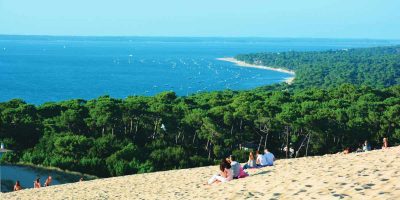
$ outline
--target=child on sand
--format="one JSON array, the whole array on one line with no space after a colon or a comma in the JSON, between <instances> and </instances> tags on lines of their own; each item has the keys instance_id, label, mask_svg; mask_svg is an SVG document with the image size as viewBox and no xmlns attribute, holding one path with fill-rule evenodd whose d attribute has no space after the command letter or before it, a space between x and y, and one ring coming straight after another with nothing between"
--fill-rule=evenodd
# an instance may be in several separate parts
<instances>
[{"instance_id":1,"label":"child on sand","mask_svg":"<svg viewBox=\"0 0 400 200\"><path fill-rule=\"evenodd\" d=\"M222 159L221 163L220 164L220 174L216 175L213 176L209 179L208 184L211 184L217 181L222 182L222 183L227 182L233 179L233 172L229 163L226 159Z\"/></svg>"}]
</instances>

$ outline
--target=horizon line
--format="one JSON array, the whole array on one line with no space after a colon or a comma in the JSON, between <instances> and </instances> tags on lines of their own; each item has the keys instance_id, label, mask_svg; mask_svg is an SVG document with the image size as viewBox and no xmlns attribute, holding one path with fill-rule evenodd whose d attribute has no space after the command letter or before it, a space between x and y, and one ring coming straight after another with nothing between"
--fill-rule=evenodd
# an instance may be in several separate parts
<instances>
[{"instance_id":1,"label":"horizon line","mask_svg":"<svg viewBox=\"0 0 400 200\"><path fill-rule=\"evenodd\" d=\"M286 36L288 37L282 36L283 37L273 36L210 36L203 36L199 35L197 36L181 35L183 36L177 35L172 36L170 35L150 35L146 36L142 35L64 35L42 34L4 34L0 33L0 37L3 36L19 36L24 37L22 36L44 37L98 37L107 38L105 37L114 38L134 37L151 38L226 38L230 39L239 38L246 38L273 39L316 39L316 40L320 39L324 39L347 40L377 40L396 41L400 41L400 38L365 38L359 37L361 38L349 37L294 37Z\"/></svg>"}]
</instances>

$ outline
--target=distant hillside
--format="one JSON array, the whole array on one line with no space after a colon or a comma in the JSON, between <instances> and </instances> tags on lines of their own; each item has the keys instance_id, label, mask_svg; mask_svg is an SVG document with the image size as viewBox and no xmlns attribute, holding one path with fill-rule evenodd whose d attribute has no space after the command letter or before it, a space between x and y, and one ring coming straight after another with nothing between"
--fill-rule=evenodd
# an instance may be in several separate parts
<instances>
[{"instance_id":1,"label":"distant hillside","mask_svg":"<svg viewBox=\"0 0 400 200\"><path fill-rule=\"evenodd\" d=\"M345 83L349 83L357 85L366 85L380 88L395 85L400 83L400 46L393 46L389 47L379 47L371 48L349 49L336 50L317 52L298 52L264 53L246 54L238 55L234 58L248 63L289 69L296 71L296 77L295 86L302 88L311 86L324 87L332 87Z\"/></svg>"}]
</instances>

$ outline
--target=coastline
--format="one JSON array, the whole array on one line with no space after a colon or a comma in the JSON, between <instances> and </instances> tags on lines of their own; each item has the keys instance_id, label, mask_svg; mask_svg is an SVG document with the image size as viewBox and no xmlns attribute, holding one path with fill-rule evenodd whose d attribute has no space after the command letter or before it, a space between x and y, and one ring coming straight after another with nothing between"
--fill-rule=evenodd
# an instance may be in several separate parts
<instances>
[{"instance_id":1,"label":"coastline","mask_svg":"<svg viewBox=\"0 0 400 200\"><path fill-rule=\"evenodd\" d=\"M86 178L90 178L90 180L101 178L94 175L79 172L75 171L65 170L62 169L57 167L53 167L40 165L31 164L31 163L18 162L16 163L3 163L0 165L5 166L12 166L27 167L34 168L40 170L45 170L58 172L71 175L81 176L85 176Z\"/></svg>"},{"instance_id":2,"label":"coastline","mask_svg":"<svg viewBox=\"0 0 400 200\"><path fill-rule=\"evenodd\" d=\"M247 67L261 69L269 70L274 71L285 73L292 75L294 76L284 79L284 83L285 82L290 85L291 84L292 84L295 78L295 71L279 68L270 67L261 65L251 64L247 63L243 61L238 60L232 57L226 57L222 58L217 58L217 60L223 61L230 62L242 67Z\"/></svg>"},{"instance_id":3,"label":"coastline","mask_svg":"<svg viewBox=\"0 0 400 200\"><path fill-rule=\"evenodd\" d=\"M62 177L61 179L59 178L55 178L57 179L59 183L58 185L68 184L70 183L74 183L78 181L80 177L83 177L85 181L86 180L95 180L100 178L97 176L79 172L75 171L65 170L55 167L51 167L40 165L36 165L28 163L19 162L17 163L2 163L1 162L0 167L12 167L10 168L16 167L29 168L28 171L33 170L31 172L23 171L24 174L35 173L39 176L44 175L51 175L54 177ZM4 188L0 191L0 194L6 192L12 192L12 187L10 187L10 190L3 190ZM17 179L12 178L10 179L4 179L7 180L12 180L13 185ZM36 177L35 176L31 176L32 180ZM1 187L5 186L2 181ZM29 186L28 188L24 188L26 189L30 189Z\"/></svg>"}]
</instances>

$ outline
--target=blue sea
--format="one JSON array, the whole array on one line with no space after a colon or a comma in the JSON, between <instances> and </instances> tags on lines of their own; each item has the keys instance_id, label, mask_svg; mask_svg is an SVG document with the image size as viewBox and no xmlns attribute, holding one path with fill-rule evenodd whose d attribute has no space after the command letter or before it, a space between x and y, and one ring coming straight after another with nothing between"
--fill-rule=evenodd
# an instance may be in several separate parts
<instances>
[{"instance_id":1,"label":"blue sea","mask_svg":"<svg viewBox=\"0 0 400 200\"><path fill-rule=\"evenodd\" d=\"M221 57L231 57L241 53L295 51L308 51L377 46L398 44L399 41L378 40L322 39L283 39L261 38L191 38L169 37L72 37L38 36L12 36L2 35L0 39L0 103L17 97L29 103L38 104L51 101L57 101L80 98L85 99L92 99L104 95L121 98L133 95L153 95L163 91L174 91L179 95L187 95L200 92L229 89L236 90L244 90L281 82L292 75L273 71L240 67L228 62L216 60Z\"/></svg>"}]
</instances>

